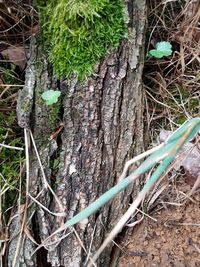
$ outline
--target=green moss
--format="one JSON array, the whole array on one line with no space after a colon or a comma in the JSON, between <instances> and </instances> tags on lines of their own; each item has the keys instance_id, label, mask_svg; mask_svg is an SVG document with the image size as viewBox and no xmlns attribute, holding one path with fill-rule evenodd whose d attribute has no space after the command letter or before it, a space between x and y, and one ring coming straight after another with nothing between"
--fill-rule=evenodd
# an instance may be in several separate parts
<instances>
[{"instance_id":1,"label":"green moss","mask_svg":"<svg viewBox=\"0 0 200 267\"><path fill-rule=\"evenodd\" d=\"M21 168L24 157L24 151L20 151L18 150L1 147L0 150L1 157L0 162L0 187L6 189L5 194L3 200L2 207L3 211L12 206L13 206L13 203L18 195L19 189L20 170ZM13 131L8 127L12 126L16 116L14 113L7 114L1 113L0 116L0 143L6 142L4 143L11 146L23 147L23 141L19 138L13 138ZM6 122L6 125L3 124Z\"/></svg>"},{"instance_id":2,"label":"green moss","mask_svg":"<svg viewBox=\"0 0 200 267\"><path fill-rule=\"evenodd\" d=\"M171 112L175 123L180 124L184 123L187 118L187 115L185 111L192 117L194 117L198 115L199 109L199 100L191 95L187 88L186 89L183 85L181 86L177 84L176 85L176 86L169 88L170 93L171 93L166 100L166 104L174 109Z\"/></svg>"},{"instance_id":3,"label":"green moss","mask_svg":"<svg viewBox=\"0 0 200 267\"><path fill-rule=\"evenodd\" d=\"M58 102L52 105L47 107L48 109L48 118L50 119L48 119L50 126L50 128L52 132L56 130L56 125L57 127L60 120L60 101L58 101Z\"/></svg>"},{"instance_id":4,"label":"green moss","mask_svg":"<svg viewBox=\"0 0 200 267\"><path fill-rule=\"evenodd\" d=\"M120 39L122 39L127 33L124 21L124 14L122 0L56 0L58 1L50 0L46 6L44 1L39 0L38 4L40 13L40 17L42 32L49 46L50 54L50 61L52 62L55 72L59 77L63 75L69 77L75 73L79 79L83 79L87 76L92 73L94 64L104 56L109 49L118 47Z\"/></svg>"},{"instance_id":5,"label":"green moss","mask_svg":"<svg viewBox=\"0 0 200 267\"><path fill-rule=\"evenodd\" d=\"M15 76L14 68L13 66L15 65L11 64L9 67L9 63L5 62L4 61L2 65L2 63L0 64L1 78L4 82L6 84L17 84L17 80ZM10 68L11 66L11 70Z\"/></svg>"}]
</instances>

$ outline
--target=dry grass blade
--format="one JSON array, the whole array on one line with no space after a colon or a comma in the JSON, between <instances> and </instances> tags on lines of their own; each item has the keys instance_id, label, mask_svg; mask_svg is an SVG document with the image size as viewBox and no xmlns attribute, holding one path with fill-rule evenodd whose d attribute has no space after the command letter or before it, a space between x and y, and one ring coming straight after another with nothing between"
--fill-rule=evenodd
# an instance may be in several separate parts
<instances>
[{"instance_id":1,"label":"dry grass blade","mask_svg":"<svg viewBox=\"0 0 200 267\"><path fill-rule=\"evenodd\" d=\"M25 238L25 234L24 232L25 226L27 219L28 198L29 184L29 168L30 170L29 161L29 149L28 149L30 145L26 129L24 129L25 150L26 161L26 201L24 206L23 207L23 212L19 212L18 216L22 216L20 215L23 214L22 217L21 227L17 242L16 251L14 255L13 260L12 267L13 267L17 266L17 262L19 257L21 248ZM19 206L19 210L21 208L20 204Z\"/></svg>"},{"instance_id":2,"label":"dry grass blade","mask_svg":"<svg viewBox=\"0 0 200 267\"><path fill-rule=\"evenodd\" d=\"M116 225L110 233L107 238L106 238L101 246L95 254L93 258L94 263L98 258L99 256L105 248L110 242L110 241L114 239L118 233L122 230L123 227L135 211L142 201L144 197L144 195L143 194L139 194L137 198L135 200L131 205L125 214L124 214ZM91 267L91 265L88 266Z\"/></svg>"},{"instance_id":3,"label":"dry grass blade","mask_svg":"<svg viewBox=\"0 0 200 267\"><path fill-rule=\"evenodd\" d=\"M192 188L191 191L190 190L188 197L189 195L189 197L193 195L198 188L199 186L200 188L200 175L199 175L196 180L195 183Z\"/></svg>"},{"instance_id":4,"label":"dry grass blade","mask_svg":"<svg viewBox=\"0 0 200 267\"><path fill-rule=\"evenodd\" d=\"M30 195L30 193L28 193L28 195L33 201L34 202L39 205L39 206L50 214L56 216L61 216L62 217L66 215L62 213L64 212L60 213L55 213L51 211L43 205L35 198ZM38 193L38 195L37 198L39 195Z\"/></svg>"},{"instance_id":5,"label":"dry grass blade","mask_svg":"<svg viewBox=\"0 0 200 267\"><path fill-rule=\"evenodd\" d=\"M87 255L87 260L85 261L89 260L90 261L92 266L97 267L97 266L93 260L90 256L89 251L88 253L84 245L79 236L74 228L73 229L74 233L79 243L83 249L84 251ZM94 231L93 232L94 234Z\"/></svg>"},{"instance_id":6,"label":"dry grass blade","mask_svg":"<svg viewBox=\"0 0 200 267\"><path fill-rule=\"evenodd\" d=\"M125 166L121 175L119 178L118 182L119 182L127 176L127 173L130 166L136 162L146 157L154 152L158 150L164 146L164 143L160 144L160 145L148 150L141 154L126 162L125 165Z\"/></svg>"},{"instance_id":7,"label":"dry grass blade","mask_svg":"<svg viewBox=\"0 0 200 267\"><path fill-rule=\"evenodd\" d=\"M2 144L0 142L0 147L2 147L10 149L20 150L22 151L25 149L18 147L13 146Z\"/></svg>"},{"instance_id":8,"label":"dry grass blade","mask_svg":"<svg viewBox=\"0 0 200 267\"><path fill-rule=\"evenodd\" d=\"M59 216L64 216L67 214L64 211L64 210L63 206L54 192L48 183L45 175L43 167L41 161L37 148L35 142L34 138L31 131L29 130L30 137L32 141L32 143L34 147L35 152L40 166L42 174L44 187L49 189L59 206L62 212L62 215L61 214L60 212L59 215Z\"/></svg>"}]
</instances>

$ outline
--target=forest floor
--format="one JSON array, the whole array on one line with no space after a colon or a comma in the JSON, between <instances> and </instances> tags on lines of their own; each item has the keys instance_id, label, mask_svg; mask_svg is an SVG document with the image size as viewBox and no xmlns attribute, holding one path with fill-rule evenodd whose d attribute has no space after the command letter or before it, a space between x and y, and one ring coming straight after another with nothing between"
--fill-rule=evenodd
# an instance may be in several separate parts
<instances>
[{"instance_id":1,"label":"forest floor","mask_svg":"<svg viewBox=\"0 0 200 267\"><path fill-rule=\"evenodd\" d=\"M199 35L200 31L199 27L196 23L200 18L200 10L199 1L188 1L184 2L172 1L162 5L160 1L149 1L148 12L147 45L151 46L155 40L171 40L173 47L177 49L171 61L156 61L150 58L145 61L144 76L144 84L148 106L146 107L148 124L152 126L148 130L148 134L152 131L152 135L151 140L155 140L162 129L173 130L174 124L178 124L190 117L199 117L200 111L200 94L199 63L194 58L194 50L197 56L200 54L200 40ZM180 177L178 173L174 175L172 183L165 177L167 185L164 191L162 191L148 213L151 217L145 216L141 223L137 224L133 229L132 233L125 238L123 246L121 244L122 254L118 267L200 267L200 191L188 197L197 177L200 175L198 167L198 172L194 175L188 175L187 171ZM191 170L195 169L192 165L196 163L199 167L199 160L190 160ZM184 201L180 201L180 195L184 196ZM196 79L195 84L193 79Z\"/></svg>"},{"instance_id":2,"label":"forest floor","mask_svg":"<svg viewBox=\"0 0 200 267\"><path fill-rule=\"evenodd\" d=\"M193 201L188 200L183 205L177 206L173 206L169 205L159 211L155 211L150 215L158 221L155 221L150 218L146 217L143 222L135 227L132 234L128 236L124 242L122 257L120 258L119 267L195 267L200 267L200 194L198 193L192 197ZM184 184L179 189L188 193L189 185Z\"/></svg>"},{"instance_id":3,"label":"forest floor","mask_svg":"<svg viewBox=\"0 0 200 267\"><path fill-rule=\"evenodd\" d=\"M171 43L173 48L173 56L162 59L157 59L147 56L145 57L144 76L145 106L146 110L145 118L146 129L146 140L150 147L158 141L158 137L162 129L173 131L187 119L193 117L199 117L200 111L200 30L199 26L200 14L199 0L179 1L167 1L154 0L148 1L148 22L146 48L147 54L150 49L155 47L159 41L167 41ZM122 254L119 263L119 267L200 267L200 191L187 197L195 182L188 176L181 175L180 180L178 175L166 185L165 189L155 200L141 222L137 224L127 236L121 246ZM0 87L1 91L0 98L0 143L4 142L12 146L22 146L22 137L23 133L17 124L16 113L17 91L23 87L24 81L24 72L26 63L25 50L26 44L23 39L28 40L32 34L37 33L38 29L37 15L33 16L31 7L24 13L19 13L21 17L11 16L7 9L1 11L4 22L0 26L1 32L5 39L0 48ZM0 149L1 154L0 171L3 176L8 177L6 185L4 180L0 181L2 188L2 195L6 194L1 204L5 210L15 203L19 191L18 186L20 186L19 180L24 154L20 151L9 151ZM17 12L18 7L13 6L13 12ZM196 172L193 176L199 177L200 173ZM183 196L181 202L179 196ZM23 35L20 34L23 29ZM14 181L13 177L17 177Z\"/></svg>"}]
</instances>

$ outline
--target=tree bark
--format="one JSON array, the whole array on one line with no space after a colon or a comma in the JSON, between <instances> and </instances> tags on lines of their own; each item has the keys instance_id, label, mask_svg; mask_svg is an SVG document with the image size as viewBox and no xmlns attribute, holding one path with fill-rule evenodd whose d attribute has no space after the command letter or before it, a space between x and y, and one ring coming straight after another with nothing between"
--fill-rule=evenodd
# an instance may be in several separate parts
<instances>
[{"instance_id":1,"label":"tree bark","mask_svg":"<svg viewBox=\"0 0 200 267\"><path fill-rule=\"evenodd\" d=\"M40 242L47 237L67 220L89 205L107 190L117 183L125 162L143 150L143 107L142 76L144 52L145 15L145 0L127 0L126 3L128 14L129 39L122 41L117 51L109 53L95 68L95 74L82 83L77 82L75 77L70 80L63 79L59 81L52 75L52 71L45 52L38 47L35 54L35 58L30 59L29 66L33 66L32 73L36 77L33 81L34 93L33 103L29 105L29 112L27 116L23 116L22 108L26 93L23 89L19 96L18 113L19 124L25 128L31 127L43 166L46 178L62 204L67 215L66 217L53 216L33 202L31 206L35 212L29 225L35 233L35 239ZM85 265L88 252L93 253L98 249L106 235L120 217L126 210L131 200L136 194L140 186L138 181L95 214L74 227L82 245L74 232L67 236L52 250L48 247L47 257L44 261L46 254L43 250L43 262L39 260L40 253L34 254L37 259L37 266L48 266L46 260L53 266L80 267ZM44 186L42 174L33 146L29 148L31 153L30 166L30 177L29 192L34 198L41 191L38 201L55 213L61 212L60 208L50 192ZM62 93L61 101L53 107L47 107L41 99L41 93L50 88L59 88ZM96 266L109 266L112 260L113 246L112 243L101 256ZM56 131L58 114L64 126L61 136L56 139L50 139L51 134ZM26 247L22 245L18 264L25 254ZM59 170L52 170L52 162L59 162ZM8 252L8 258L12 258L11 248ZM22 266L35 266L27 263ZM31 78L26 74L26 81ZM12 266L11 259L8 266Z\"/></svg>"}]
</instances>

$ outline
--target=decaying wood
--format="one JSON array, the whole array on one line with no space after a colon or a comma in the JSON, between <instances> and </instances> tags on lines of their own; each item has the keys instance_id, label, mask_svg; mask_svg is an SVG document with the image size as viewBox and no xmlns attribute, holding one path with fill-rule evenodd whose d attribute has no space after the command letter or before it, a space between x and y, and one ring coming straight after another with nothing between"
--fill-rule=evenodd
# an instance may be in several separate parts
<instances>
[{"instance_id":1,"label":"decaying wood","mask_svg":"<svg viewBox=\"0 0 200 267\"><path fill-rule=\"evenodd\" d=\"M66 217L54 217L35 204L31 204L35 209L35 223L38 228L41 241L47 237L65 221L87 206L109 188L116 183L123 169L124 163L135 155L141 152L143 147L143 97L141 79L143 69L145 17L145 0L130 1L126 1L128 16L129 39L123 41L116 52L110 52L96 67L96 74L82 83L78 83L75 77L70 80L62 80L57 83L51 72L45 53L37 52L35 86L33 110L30 123L43 165L47 180L55 190L57 196L65 209ZM123 193L93 216L75 226L75 229L87 252L93 253L100 245L106 234L128 207L132 195L136 194L138 190L138 182ZM85 265L87 256L74 232L61 241L54 250L48 250L47 260L53 266L79 267ZM30 175L30 194L34 197L43 190L38 200L53 212L60 212L60 208L51 195L48 190L44 189L41 172L34 150L30 148L32 153ZM60 119L65 125L57 145L55 140L49 140L53 130L56 131L58 125L50 123L50 110L41 99L41 93L47 89L58 87L62 93L62 100L60 104ZM116 267L118 254L115 254L115 260L111 259L112 244L101 256L97 266L108 266L112 262ZM51 162L56 156L60 158L59 172L53 180L51 174Z\"/></svg>"}]
</instances>

